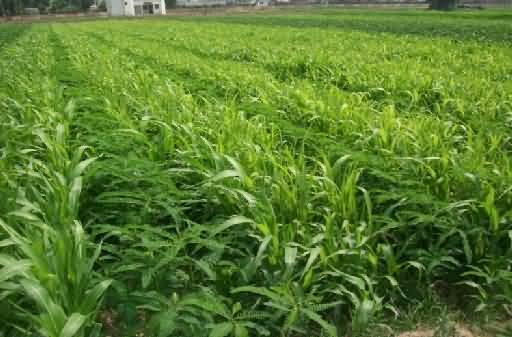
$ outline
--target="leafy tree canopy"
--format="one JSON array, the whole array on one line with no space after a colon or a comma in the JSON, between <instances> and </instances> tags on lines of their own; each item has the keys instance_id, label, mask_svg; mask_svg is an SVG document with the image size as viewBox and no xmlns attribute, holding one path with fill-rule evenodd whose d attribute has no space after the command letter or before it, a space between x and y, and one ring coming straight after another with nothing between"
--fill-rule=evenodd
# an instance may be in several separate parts
<instances>
[{"instance_id":1,"label":"leafy tree canopy","mask_svg":"<svg viewBox=\"0 0 512 337\"><path fill-rule=\"evenodd\" d=\"M51 11L49 12L68 11L79 11L88 9L94 2L94 0L0 0L0 16L23 14L24 8L39 8L42 12Z\"/></svg>"}]
</instances>

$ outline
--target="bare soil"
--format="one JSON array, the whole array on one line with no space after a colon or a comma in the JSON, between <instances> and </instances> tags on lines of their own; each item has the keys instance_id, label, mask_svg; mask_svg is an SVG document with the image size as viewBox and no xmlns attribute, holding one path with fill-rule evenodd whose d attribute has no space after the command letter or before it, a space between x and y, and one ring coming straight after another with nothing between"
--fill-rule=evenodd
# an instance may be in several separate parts
<instances>
[{"instance_id":1,"label":"bare soil","mask_svg":"<svg viewBox=\"0 0 512 337\"><path fill-rule=\"evenodd\" d=\"M448 332L444 334L441 334L437 331L433 329L425 329L421 328L416 330L404 332L398 335L397 337L438 337L436 336L443 337L491 337L490 335L479 332L473 332L467 327L460 324L456 324L453 328L453 330Z\"/></svg>"}]
</instances>

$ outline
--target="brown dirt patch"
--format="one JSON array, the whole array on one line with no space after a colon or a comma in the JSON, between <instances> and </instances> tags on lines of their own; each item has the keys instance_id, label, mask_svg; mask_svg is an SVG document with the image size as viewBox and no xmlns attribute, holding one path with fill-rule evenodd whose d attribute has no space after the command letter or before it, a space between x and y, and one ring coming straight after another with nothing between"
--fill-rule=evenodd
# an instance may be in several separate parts
<instances>
[{"instance_id":1,"label":"brown dirt patch","mask_svg":"<svg viewBox=\"0 0 512 337\"><path fill-rule=\"evenodd\" d=\"M397 336L399 337L435 337L439 335L434 329L419 329L417 330L404 332ZM485 336L475 334L470 330L466 327L459 324L455 324L454 328L452 333L446 336L441 337L483 337Z\"/></svg>"},{"instance_id":2,"label":"brown dirt patch","mask_svg":"<svg viewBox=\"0 0 512 337\"><path fill-rule=\"evenodd\" d=\"M398 337L433 337L434 335L434 330L428 329L430 330L418 330L405 332L399 335Z\"/></svg>"}]
</instances>

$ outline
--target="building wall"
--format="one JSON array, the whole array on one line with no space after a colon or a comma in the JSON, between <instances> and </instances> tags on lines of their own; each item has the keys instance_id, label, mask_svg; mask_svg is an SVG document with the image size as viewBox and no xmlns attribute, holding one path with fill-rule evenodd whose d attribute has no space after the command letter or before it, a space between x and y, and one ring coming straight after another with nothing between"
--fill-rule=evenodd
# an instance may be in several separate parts
<instances>
[{"instance_id":1,"label":"building wall","mask_svg":"<svg viewBox=\"0 0 512 337\"><path fill-rule=\"evenodd\" d=\"M258 0L226 0L227 5L233 5L237 6L238 5L253 5L260 1ZM267 1L268 3L268 0Z\"/></svg>"},{"instance_id":2,"label":"building wall","mask_svg":"<svg viewBox=\"0 0 512 337\"><path fill-rule=\"evenodd\" d=\"M134 4L134 0L122 0L123 2L125 15L128 16L133 16L135 15Z\"/></svg>"},{"instance_id":3,"label":"building wall","mask_svg":"<svg viewBox=\"0 0 512 337\"><path fill-rule=\"evenodd\" d=\"M142 6L146 3L152 3L153 7L153 15L159 15L166 14L166 7L165 0L130 0L134 2L133 3L132 7L135 8L135 6ZM135 10L134 10L132 15L136 15L137 14ZM158 5L158 9L155 8L155 5Z\"/></svg>"},{"instance_id":4,"label":"building wall","mask_svg":"<svg viewBox=\"0 0 512 337\"><path fill-rule=\"evenodd\" d=\"M111 16L121 16L125 15L124 4L124 0L106 0L107 10L108 14Z\"/></svg>"},{"instance_id":5,"label":"building wall","mask_svg":"<svg viewBox=\"0 0 512 337\"><path fill-rule=\"evenodd\" d=\"M216 6L221 6L226 5L229 3L225 0L176 0L176 5L180 7L197 7Z\"/></svg>"},{"instance_id":6,"label":"building wall","mask_svg":"<svg viewBox=\"0 0 512 337\"><path fill-rule=\"evenodd\" d=\"M156 3L158 5L158 9L153 9L154 13L152 14L155 15L166 14L165 4L165 0L107 0L107 11L110 16L129 16L142 15L142 7L144 3L153 3L153 8ZM135 11L137 6L140 6L140 12Z\"/></svg>"}]
</instances>

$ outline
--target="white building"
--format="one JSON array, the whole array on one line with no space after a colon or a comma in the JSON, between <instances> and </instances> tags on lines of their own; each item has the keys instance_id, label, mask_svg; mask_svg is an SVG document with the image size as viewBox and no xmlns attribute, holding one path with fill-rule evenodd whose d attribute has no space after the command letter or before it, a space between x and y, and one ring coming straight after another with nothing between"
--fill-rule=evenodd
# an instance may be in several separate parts
<instances>
[{"instance_id":1,"label":"white building","mask_svg":"<svg viewBox=\"0 0 512 337\"><path fill-rule=\"evenodd\" d=\"M107 11L110 16L132 16L155 15L159 15L166 14L165 0L107 0Z\"/></svg>"},{"instance_id":2,"label":"white building","mask_svg":"<svg viewBox=\"0 0 512 337\"><path fill-rule=\"evenodd\" d=\"M176 0L176 5L179 7L208 7L223 6L228 4L227 0Z\"/></svg>"}]
</instances>

